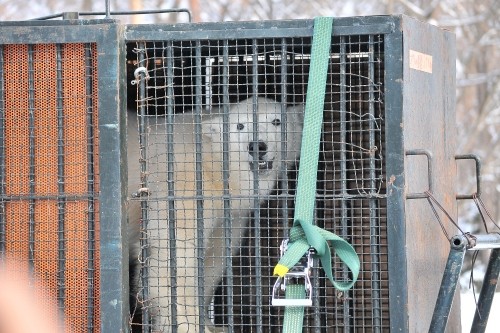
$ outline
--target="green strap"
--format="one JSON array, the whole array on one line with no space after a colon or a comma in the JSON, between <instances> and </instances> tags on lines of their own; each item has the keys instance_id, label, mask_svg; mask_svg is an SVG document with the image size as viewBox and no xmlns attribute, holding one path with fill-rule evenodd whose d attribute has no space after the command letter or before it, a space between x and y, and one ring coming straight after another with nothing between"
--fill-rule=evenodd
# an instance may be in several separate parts
<instances>
[{"instance_id":1,"label":"green strap","mask_svg":"<svg viewBox=\"0 0 500 333\"><path fill-rule=\"evenodd\" d=\"M314 32L307 94L297 190L294 223L290 231L288 248L274 269L274 274L284 278L289 269L296 265L311 247L315 250L314 256L319 258L326 275L334 286L340 290L347 290L356 282L360 267L359 258L351 245L347 242L333 233L313 225L316 191L317 173L325 90L329 60L333 21L332 17L317 17L314 22ZM284 333L301 332L303 319L304 308L300 306L287 306L285 312ZM335 250L336 254L352 272L352 281L337 282L333 277L329 241ZM303 285L287 284L286 289L286 298L304 298L305 290Z\"/></svg>"},{"instance_id":2,"label":"green strap","mask_svg":"<svg viewBox=\"0 0 500 333\"><path fill-rule=\"evenodd\" d=\"M283 327L283 333L300 332L303 330L297 330L297 328L302 328L303 324L304 310L304 306L286 306L285 309ZM285 297L288 299L304 299L306 296L305 289L303 285L296 284L294 285L287 285Z\"/></svg>"}]
</instances>

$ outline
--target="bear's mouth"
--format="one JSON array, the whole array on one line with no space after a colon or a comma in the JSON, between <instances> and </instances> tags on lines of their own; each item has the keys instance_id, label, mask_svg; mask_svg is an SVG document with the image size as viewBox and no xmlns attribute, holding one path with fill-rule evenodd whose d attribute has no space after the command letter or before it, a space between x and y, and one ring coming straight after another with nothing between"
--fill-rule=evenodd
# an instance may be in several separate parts
<instances>
[{"instance_id":1,"label":"bear's mouth","mask_svg":"<svg viewBox=\"0 0 500 333\"><path fill-rule=\"evenodd\" d=\"M269 170L273 168L273 161L271 160L260 160L258 163L258 169L261 170Z\"/></svg>"},{"instance_id":2,"label":"bear's mouth","mask_svg":"<svg viewBox=\"0 0 500 333\"><path fill-rule=\"evenodd\" d=\"M251 160L250 165L253 170L257 170L260 172L264 172L272 169L273 167L273 160L264 160L260 159L259 161L252 161Z\"/></svg>"},{"instance_id":3,"label":"bear's mouth","mask_svg":"<svg viewBox=\"0 0 500 333\"><path fill-rule=\"evenodd\" d=\"M273 159L268 158L268 146L265 141L260 140L258 141L253 141L248 144L248 151L251 157L250 165L252 170L257 170L261 173L265 172L273 168Z\"/></svg>"}]
</instances>

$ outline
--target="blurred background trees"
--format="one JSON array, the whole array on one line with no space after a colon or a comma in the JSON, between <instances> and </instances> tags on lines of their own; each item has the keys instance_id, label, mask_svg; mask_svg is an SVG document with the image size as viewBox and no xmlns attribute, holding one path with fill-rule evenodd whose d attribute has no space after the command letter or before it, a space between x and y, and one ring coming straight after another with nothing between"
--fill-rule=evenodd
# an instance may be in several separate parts
<instances>
[{"instance_id":1,"label":"blurred background trees","mask_svg":"<svg viewBox=\"0 0 500 333\"><path fill-rule=\"evenodd\" d=\"M310 18L321 15L340 16L397 14L403 13L449 30L456 34L457 50L456 72L457 80L457 122L458 146L457 153L475 153L481 157L483 165L482 173L483 199L497 223L500 218L500 0L352 0L337 2L325 0L171 0L130 0L126 1L110 0L112 10L128 10L182 8L190 8L194 22L205 21L225 21ZM76 11L80 12L105 10L105 0L77 0L69 2L60 0L40 0L36 1L22 0L0 0L0 20L24 20L61 12ZM469 200L460 203L459 212L461 226L470 231L479 231L482 225L475 205ZM187 14L162 14L160 15L142 15L131 17L119 17L124 23L178 23L187 21ZM475 193L475 176L474 167L466 162L459 162L459 193Z\"/></svg>"}]
</instances>

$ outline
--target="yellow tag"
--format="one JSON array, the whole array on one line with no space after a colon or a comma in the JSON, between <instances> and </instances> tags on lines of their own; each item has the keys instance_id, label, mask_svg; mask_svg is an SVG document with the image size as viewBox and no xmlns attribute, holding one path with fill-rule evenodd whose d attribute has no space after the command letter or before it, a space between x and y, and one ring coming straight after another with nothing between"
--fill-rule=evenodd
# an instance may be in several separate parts
<instances>
[{"instance_id":1,"label":"yellow tag","mask_svg":"<svg viewBox=\"0 0 500 333\"><path fill-rule=\"evenodd\" d=\"M283 277L285 276L289 269L285 266L280 264L277 264L274 269L273 275L277 275L281 277Z\"/></svg>"}]
</instances>

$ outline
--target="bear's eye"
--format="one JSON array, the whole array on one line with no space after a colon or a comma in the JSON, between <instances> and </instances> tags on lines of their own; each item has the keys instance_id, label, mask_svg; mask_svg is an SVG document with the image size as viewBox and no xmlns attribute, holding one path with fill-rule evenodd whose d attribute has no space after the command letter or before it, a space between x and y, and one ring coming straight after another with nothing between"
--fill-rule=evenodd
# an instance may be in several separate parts
<instances>
[{"instance_id":1,"label":"bear's eye","mask_svg":"<svg viewBox=\"0 0 500 333\"><path fill-rule=\"evenodd\" d=\"M245 124L239 123L237 125L237 129L239 130L243 130L245 126L243 125Z\"/></svg>"},{"instance_id":2,"label":"bear's eye","mask_svg":"<svg viewBox=\"0 0 500 333\"><path fill-rule=\"evenodd\" d=\"M274 119L271 123L275 126L279 126L281 123L280 119L276 118L277 119Z\"/></svg>"}]
</instances>

